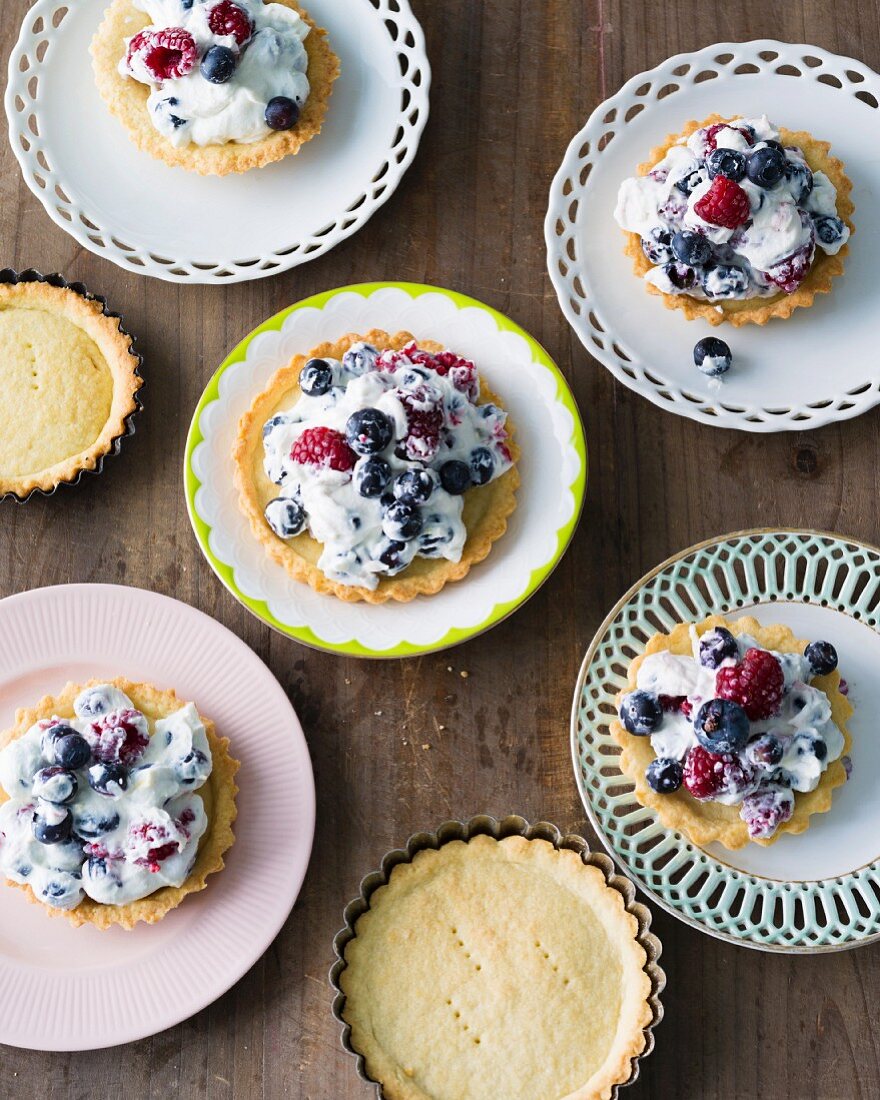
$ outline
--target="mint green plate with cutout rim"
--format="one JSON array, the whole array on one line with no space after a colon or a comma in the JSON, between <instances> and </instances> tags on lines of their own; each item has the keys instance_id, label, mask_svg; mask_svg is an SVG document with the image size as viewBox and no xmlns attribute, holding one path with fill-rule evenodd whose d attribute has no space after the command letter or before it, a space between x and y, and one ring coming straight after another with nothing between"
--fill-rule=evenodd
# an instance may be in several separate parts
<instances>
[{"instance_id":1,"label":"mint green plate with cutout rim","mask_svg":"<svg viewBox=\"0 0 880 1100\"><path fill-rule=\"evenodd\" d=\"M754 530L727 535L687 549L651 571L622 597L598 630L584 658L573 702L571 745L576 782L589 819L608 852L653 901L690 926L723 940L767 952L814 954L859 947L880 939L880 841L870 839L880 833L880 796L872 801L871 739L855 732L863 695L880 694L875 670L880 642L880 549L836 534L787 530ZM840 641L843 676L865 653L856 712L849 728L853 734L854 781L862 763L865 795L850 791L853 781L836 791L830 813L814 816L806 833L782 838L768 849L749 844L745 856L712 845L707 851L692 845L683 834L668 830L634 798L632 785L615 765L619 750L607 729L618 691L625 685L628 666L650 637L683 621L698 621L712 613L730 615L754 614L766 622L788 622L797 634L803 618L818 620ZM834 831L849 828L864 842L862 854L839 844ZM823 866L841 865L819 878L807 873L813 854ZM785 875L786 860L797 864L798 875ZM861 712L869 735L871 704Z\"/></svg>"},{"instance_id":2,"label":"mint green plate with cutout rim","mask_svg":"<svg viewBox=\"0 0 880 1100\"><path fill-rule=\"evenodd\" d=\"M580 519L586 490L588 462L585 434L578 407L566 380L548 353L531 335L502 313L467 295L431 285L402 282L375 282L345 286L311 296L274 315L254 330L237 345L211 378L195 410L187 437L184 461L184 487L189 518L202 551L215 573L231 594L261 620L279 632L313 648L350 656L373 658L399 658L439 651L464 642L490 629L513 613L538 590L564 555ZM354 293L366 297L386 288L399 289L414 299L426 294L440 294L460 308L475 307L493 318L499 331L518 334L528 344L533 360L551 372L555 381L555 399L571 414L572 428L568 443L578 457L577 470L568 487L575 503L570 519L556 530L556 549L546 562L533 570L523 591L514 598L497 603L486 618L474 626L450 628L437 642L425 645L403 641L386 649L373 649L353 638L343 642L329 641L321 637L317 624L294 626L281 622L271 611L266 601L245 594L236 583L233 567L219 559L210 546L211 526L197 513L195 497L202 484L193 467L193 453L205 439L200 423L204 409L219 398L221 378L230 367L246 359L249 346L261 334L281 329L286 319L298 310L322 308L339 294Z\"/></svg>"}]
</instances>

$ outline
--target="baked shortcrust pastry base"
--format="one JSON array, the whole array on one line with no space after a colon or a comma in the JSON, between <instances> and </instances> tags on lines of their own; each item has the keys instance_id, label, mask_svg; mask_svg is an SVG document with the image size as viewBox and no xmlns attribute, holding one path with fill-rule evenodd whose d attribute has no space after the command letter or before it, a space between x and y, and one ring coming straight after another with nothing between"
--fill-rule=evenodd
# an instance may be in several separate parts
<instances>
[{"instance_id":1,"label":"baked shortcrust pastry base","mask_svg":"<svg viewBox=\"0 0 880 1100\"><path fill-rule=\"evenodd\" d=\"M399 575L381 578L375 590L338 583L327 578L317 565L323 546L305 532L289 540L281 540L268 526L263 515L266 504L278 495L278 487L264 473L262 427L272 416L291 407L301 396L298 378L307 360L316 356L340 359L353 344L363 341L381 349L401 350L416 337L404 330L392 336L382 330L372 330L364 335L348 334L335 343L323 343L304 355L299 355L273 375L264 391L258 395L241 421L233 454L236 486L242 508L254 534L274 560L281 564L295 580L306 582L316 590L350 602L383 603L391 599L401 602L438 592L446 583L463 578L473 565L486 558L494 542L504 534L510 514L515 510L519 476L515 465L493 481L466 491L462 516L469 535L459 562L418 557ZM503 408L501 400L481 380L480 403L490 402ZM417 340L420 347L433 353L443 350L442 345L426 340ZM514 462L518 459L518 449L512 439L508 442ZM509 420L506 429L513 434Z\"/></svg>"},{"instance_id":2,"label":"baked shortcrust pastry base","mask_svg":"<svg viewBox=\"0 0 880 1100\"><path fill-rule=\"evenodd\" d=\"M166 886L143 898L118 906L99 903L86 896L73 910L63 910L47 906L37 898L30 886L7 880L7 884L25 891L29 899L50 915L64 917L77 927L87 923L105 929L115 924L129 930L139 922L154 923L180 904L187 895L204 889L208 875L223 869L225 853L235 841L232 826L236 816L235 798L238 789L233 778L240 765L228 752L229 739L218 737L212 721L201 714L212 756L212 771L204 785L196 791L203 801L209 824L200 841L195 865L189 876L180 887ZM32 708L17 710L14 727L0 734L0 749L25 734L38 720L55 716L69 718L74 716L73 702L81 691L93 685L108 683L120 689L152 723L175 712L187 703L172 690L163 690L148 684L117 678L110 680L92 680L82 684L68 683L58 696L46 696ZM0 804L9 797L0 787Z\"/></svg>"},{"instance_id":3,"label":"baked shortcrust pastry base","mask_svg":"<svg viewBox=\"0 0 880 1100\"><path fill-rule=\"evenodd\" d=\"M832 762L825 770L816 789L810 792L794 792L794 810L791 818L780 825L770 838L751 840L746 823L739 817L739 805L730 806L711 801L703 802L693 798L683 787L673 794L659 794L650 788L645 779L645 770L655 756L648 736L640 737L629 734L618 719L610 727L613 738L623 750L619 758L620 770L635 783L635 795L640 803L654 810L666 828L683 831L695 845L703 846L716 840L731 851L753 842L767 847L785 833L798 834L809 828L811 814L827 812L831 807L833 790L846 782L846 772L840 759ZM699 636L717 627L724 627L736 636L748 634L764 648L778 652L803 654L808 643L795 637L789 628L781 625L763 626L751 616L732 621L713 615L695 626ZM636 689L638 670L646 656L664 650L683 655L693 654L689 623L682 623L669 634L659 633L650 639L643 654L636 658L629 667L627 689L618 696L618 707L625 693ZM851 752L852 742L846 723L854 710L840 690L841 673L836 671L826 676L816 677L810 682L828 695L834 721L844 736L843 756Z\"/></svg>"},{"instance_id":4,"label":"baked shortcrust pastry base","mask_svg":"<svg viewBox=\"0 0 880 1100\"><path fill-rule=\"evenodd\" d=\"M558 850L546 841L511 836L499 841L482 835L418 852L412 862L395 866L388 884L376 889L345 950L346 966L339 978L346 1000L341 1014L351 1029L351 1046L364 1057L368 1074L380 1083L385 1100L535 1100L552 1097L573 1100L610 1097L613 1086L630 1078L631 1060L645 1049L645 1029L652 1019L651 984L635 917L626 912L622 895L607 885L602 872L572 851Z\"/></svg>"},{"instance_id":5,"label":"baked shortcrust pastry base","mask_svg":"<svg viewBox=\"0 0 880 1100\"><path fill-rule=\"evenodd\" d=\"M134 7L131 0L113 0L90 46L98 90L113 115L118 118L137 147L170 165L177 166L205 175L223 175L257 168L296 153L322 129L333 84L339 73L339 60L329 47L326 31L316 25L309 15L292 0L275 0L300 14L311 29L304 43L309 59L307 74L310 85L310 94L295 127L289 131L275 132L256 142L205 146L189 145L176 147L152 125L146 105L151 90L148 86L119 72L118 66L126 51L125 41L150 23L149 16Z\"/></svg>"},{"instance_id":6,"label":"baked shortcrust pastry base","mask_svg":"<svg viewBox=\"0 0 880 1100\"><path fill-rule=\"evenodd\" d=\"M787 318L795 309L812 305L816 295L830 292L833 278L844 273L844 260L850 248L846 243L834 257L827 254L817 246L812 267L800 286L791 294L780 293L770 298L708 301L694 298L686 294L665 294L651 283L643 284L650 293L662 296L666 308L682 310L688 320L702 319L715 326L727 322L736 327L752 323L762 325L774 317ZM845 173L844 164L830 153L831 144L816 139L806 131L791 131L780 127L781 142L800 147L811 170L824 172L837 189L837 213L853 234L855 230L852 220L854 205L851 199L852 184ZM677 144L697 130L729 119L716 113L701 122L689 121L680 133L668 136L662 144L653 149L648 160L637 167L637 175L645 176ZM643 252L638 233L626 233L625 252L633 261L635 271L641 280L652 266Z\"/></svg>"},{"instance_id":7,"label":"baked shortcrust pastry base","mask_svg":"<svg viewBox=\"0 0 880 1100\"><path fill-rule=\"evenodd\" d=\"M105 316L102 304L72 290L39 281L0 285L0 494L13 493L24 499L34 489L48 490L94 467L126 430L126 418L138 408L134 395L142 384L131 338L120 330L118 318Z\"/></svg>"}]
</instances>

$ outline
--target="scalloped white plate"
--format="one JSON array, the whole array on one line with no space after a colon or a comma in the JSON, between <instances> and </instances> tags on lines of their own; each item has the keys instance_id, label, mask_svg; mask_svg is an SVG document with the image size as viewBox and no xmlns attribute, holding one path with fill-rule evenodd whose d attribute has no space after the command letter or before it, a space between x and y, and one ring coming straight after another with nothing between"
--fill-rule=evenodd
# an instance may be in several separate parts
<instances>
[{"instance_id":1,"label":"scalloped white plate","mask_svg":"<svg viewBox=\"0 0 880 1100\"><path fill-rule=\"evenodd\" d=\"M285 271L322 254L358 230L393 193L415 155L428 116L430 73L422 31L406 0L308 0L308 11L325 29L342 65L322 132L297 155L267 167L225 177L206 177L164 164L136 148L100 98L92 74L89 45L106 7L106 0L38 0L26 14L18 42L11 54L5 102L12 146L27 183L54 221L86 248L126 269L175 282L219 284L254 279Z\"/></svg>"},{"instance_id":2,"label":"scalloped white plate","mask_svg":"<svg viewBox=\"0 0 880 1100\"><path fill-rule=\"evenodd\" d=\"M310 646L355 656L399 657L446 648L483 632L513 612L538 589L565 552L580 515L586 483L586 442L577 408L566 381L544 349L520 327L493 309L459 293L419 284L376 284L347 287L314 296L269 319L231 353L209 384L194 415L186 446L185 487L191 522L209 563L232 594L268 625ZM435 340L472 359L509 411L522 454L517 505L505 534L494 544L488 558L435 595L400 604L348 603L292 580L256 540L237 502L231 454L240 418L277 368L322 342L373 328L410 331L420 338Z\"/></svg>"},{"instance_id":3,"label":"scalloped white plate","mask_svg":"<svg viewBox=\"0 0 880 1100\"><path fill-rule=\"evenodd\" d=\"M880 367L874 354L878 289L874 260L880 246L880 161L875 153L880 133L880 76L860 62L813 47L766 40L744 43L719 43L692 54L678 55L628 81L618 93L600 105L571 144L552 184L545 229L550 274L563 312L588 352L606 366L618 380L660 407L705 423L757 432L811 428L858 415L880 402ZM704 320L688 322L680 312L666 309L661 298L648 294L623 252L624 236L612 217L619 186L668 134L679 131L686 121L714 113L749 116L766 113L781 126L806 130L831 143L853 182L856 228L843 276L810 308L762 326L712 328ZM719 388L699 373L693 363L693 344L710 332L729 341L735 365Z\"/></svg>"}]
</instances>

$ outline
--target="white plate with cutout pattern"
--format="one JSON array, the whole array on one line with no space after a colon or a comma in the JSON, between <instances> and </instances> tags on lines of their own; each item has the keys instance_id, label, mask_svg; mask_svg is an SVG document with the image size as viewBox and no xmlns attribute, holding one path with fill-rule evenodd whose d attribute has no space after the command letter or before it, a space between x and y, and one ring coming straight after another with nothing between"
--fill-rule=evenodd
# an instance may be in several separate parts
<instances>
[{"instance_id":1,"label":"white plate with cutout pattern","mask_svg":"<svg viewBox=\"0 0 880 1100\"><path fill-rule=\"evenodd\" d=\"M552 185L545 229L550 274L562 309L587 351L625 385L662 408L708 424L757 432L807 429L858 415L880 402L880 366L874 354L878 292L874 260L880 245L880 157L880 76L863 63L810 46L762 40L745 43L719 43L694 53L678 55L628 81L618 93L600 105L572 141ZM810 131L817 139L829 141L854 184L855 230L843 276L835 279L831 294L818 296L813 306L762 326L711 326L703 320L687 321L681 312L666 309L661 297L648 294L623 251L625 239L613 216L618 187L666 136L713 113L749 117L767 114L777 125ZM710 333L729 342L735 364L720 386L700 374L693 364L693 344Z\"/></svg>"},{"instance_id":2,"label":"white plate with cutout pattern","mask_svg":"<svg viewBox=\"0 0 880 1100\"><path fill-rule=\"evenodd\" d=\"M297 155L239 175L211 178L168 166L136 148L100 98L92 72L89 45L106 8L106 0L38 0L26 13L18 43L11 52L5 101L12 147L27 183L51 218L84 247L128 270L175 282L220 284L266 277L318 257L358 230L393 193L415 155L428 116L430 73L422 31L406 0L309 0L308 11L326 30L341 65L322 132Z\"/></svg>"}]
</instances>

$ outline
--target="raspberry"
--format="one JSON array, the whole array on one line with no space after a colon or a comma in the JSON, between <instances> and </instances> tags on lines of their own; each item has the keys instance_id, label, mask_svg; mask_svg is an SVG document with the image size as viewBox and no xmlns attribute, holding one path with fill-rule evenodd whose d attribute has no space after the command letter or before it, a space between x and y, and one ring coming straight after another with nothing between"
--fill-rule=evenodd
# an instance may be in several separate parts
<instances>
[{"instance_id":1,"label":"raspberry","mask_svg":"<svg viewBox=\"0 0 880 1100\"><path fill-rule=\"evenodd\" d=\"M134 858L133 862L139 865L148 867L151 872L158 872L162 861L182 849L183 843L173 838L167 828L160 823L145 820L132 823L129 829L129 843L136 848L146 848L145 854Z\"/></svg>"},{"instance_id":2,"label":"raspberry","mask_svg":"<svg viewBox=\"0 0 880 1100\"><path fill-rule=\"evenodd\" d=\"M775 832L779 825L790 819L793 813L794 799L792 792L787 789L771 788L761 790L744 797L740 811L740 817L747 823L749 837L754 839L770 837Z\"/></svg>"},{"instance_id":3,"label":"raspberry","mask_svg":"<svg viewBox=\"0 0 880 1100\"><path fill-rule=\"evenodd\" d=\"M701 746L697 745L690 749L684 764L683 784L692 796L700 800L712 799L721 794L732 794L747 790L754 784L754 775L750 768L735 757L729 754L717 755L708 752Z\"/></svg>"},{"instance_id":4,"label":"raspberry","mask_svg":"<svg viewBox=\"0 0 880 1100\"><path fill-rule=\"evenodd\" d=\"M388 349L378 359L376 366L379 371L392 372L409 363L425 367L435 372L442 377L448 376L453 386L474 403L478 397L479 387L475 363L447 350L435 353L420 349L414 341L399 351Z\"/></svg>"},{"instance_id":5,"label":"raspberry","mask_svg":"<svg viewBox=\"0 0 880 1100\"><path fill-rule=\"evenodd\" d=\"M720 175L715 177L709 189L694 205L695 212L707 223L731 229L735 229L746 222L752 213L748 196L738 183Z\"/></svg>"},{"instance_id":6,"label":"raspberry","mask_svg":"<svg viewBox=\"0 0 880 1100\"><path fill-rule=\"evenodd\" d=\"M198 52L195 40L184 28L164 28L153 31L147 29L134 36L129 43L127 54L127 65L132 70L134 61L139 61L149 75L158 82L187 75L195 68L198 60Z\"/></svg>"},{"instance_id":7,"label":"raspberry","mask_svg":"<svg viewBox=\"0 0 880 1100\"><path fill-rule=\"evenodd\" d=\"M741 127L733 126L726 123L718 123L712 125L706 129L704 136L704 140L707 152L712 152L717 148L716 139L719 132L724 129L731 129L736 131L746 138L749 144L753 144L753 135Z\"/></svg>"},{"instance_id":8,"label":"raspberry","mask_svg":"<svg viewBox=\"0 0 880 1100\"><path fill-rule=\"evenodd\" d=\"M418 394L405 394L400 394L401 402L407 410L407 435L400 445L404 457L414 461L429 461L435 457L440 445L440 433L443 423L443 412L439 406L431 406L420 400Z\"/></svg>"},{"instance_id":9,"label":"raspberry","mask_svg":"<svg viewBox=\"0 0 880 1100\"><path fill-rule=\"evenodd\" d=\"M143 754L149 742L149 738L143 717L138 711L126 709L111 712L92 722L84 735L96 760L105 763L121 763L129 767Z\"/></svg>"},{"instance_id":10,"label":"raspberry","mask_svg":"<svg viewBox=\"0 0 880 1100\"><path fill-rule=\"evenodd\" d=\"M667 712L682 712L686 717L690 717L692 712L692 705L685 696L679 696L659 695L659 701L663 710Z\"/></svg>"},{"instance_id":11,"label":"raspberry","mask_svg":"<svg viewBox=\"0 0 880 1100\"><path fill-rule=\"evenodd\" d=\"M344 473L354 467L357 457L341 433L329 428L320 426L305 430L293 444L290 454L291 460L302 464L330 468Z\"/></svg>"},{"instance_id":12,"label":"raspberry","mask_svg":"<svg viewBox=\"0 0 880 1100\"><path fill-rule=\"evenodd\" d=\"M210 10L208 16L208 24L211 31L219 37L232 35L239 46L244 45L251 37L253 33L253 25L248 14L240 7L231 0L222 0Z\"/></svg>"},{"instance_id":13,"label":"raspberry","mask_svg":"<svg viewBox=\"0 0 880 1100\"><path fill-rule=\"evenodd\" d=\"M766 719L777 713L784 689L784 673L778 660L766 650L750 648L738 665L720 668L716 675L716 693L719 698L735 701L742 707L751 721Z\"/></svg>"},{"instance_id":14,"label":"raspberry","mask_svg":"<svg viewBox=\"0 0 880 1100\"><path fill-rule=\"evenodd\" d=\"M767 277L785 293L790 294L796 290L809 272L814 254L814 244L812 239L809 243L779 263L770 268L766 273Z\"/></svg>"}]
</instances>

